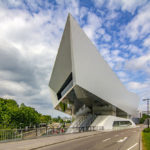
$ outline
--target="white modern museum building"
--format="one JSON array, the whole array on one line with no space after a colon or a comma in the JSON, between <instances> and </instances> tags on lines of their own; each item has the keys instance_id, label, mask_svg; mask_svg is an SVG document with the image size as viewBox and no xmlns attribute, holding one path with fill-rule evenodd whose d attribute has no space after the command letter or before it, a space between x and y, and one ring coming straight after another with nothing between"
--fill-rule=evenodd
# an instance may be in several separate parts
<instances>
[{"instance_id":1,"label":"white modern museum building","mask_svg":"<svg viewBox=\"0 0 150 150\"><path fill-rule=\"evenodd\" d=\"M132 118L137 118L137 110L139 102L139 98L136 94L129 92L121 82L117 76L110 67L90 40L71 15L69 13L63 35L60 44L52 72L49 84L51 97L52 102L55 109L71 115L75 118L75 120L70 127L88 127L92 126L97 127L102 127L105 129L111 129L115 127L122 126L136 126L132 120Z\"/></svg>"}]
</instances>

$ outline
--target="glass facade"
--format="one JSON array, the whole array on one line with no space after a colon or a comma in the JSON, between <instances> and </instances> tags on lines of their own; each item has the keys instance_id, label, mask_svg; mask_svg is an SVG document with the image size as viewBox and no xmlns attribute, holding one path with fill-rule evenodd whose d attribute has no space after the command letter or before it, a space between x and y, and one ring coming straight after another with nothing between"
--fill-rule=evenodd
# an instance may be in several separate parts
<instances>
[{"instance_id":1,"label":"glass facade","mask_svg":"<svg viewBox=\"0 0 150 150\"><path fill-rule=\"evenodd\" d=\"M58 100L62 98L65 94L73 85L72 73L70 73L70 74L60 89L57 94Z\"/></svg>"},{"instance_id":2,"label":"glass facade","mask_svg":"<svg viewBox=\"0 0 150 150\"><path fill-rule=\"evenodd\" d=\"M128 126L132 125L130 121L114 121L113 123L113 127L124 126Z\"/></svg>"}]
</instances>

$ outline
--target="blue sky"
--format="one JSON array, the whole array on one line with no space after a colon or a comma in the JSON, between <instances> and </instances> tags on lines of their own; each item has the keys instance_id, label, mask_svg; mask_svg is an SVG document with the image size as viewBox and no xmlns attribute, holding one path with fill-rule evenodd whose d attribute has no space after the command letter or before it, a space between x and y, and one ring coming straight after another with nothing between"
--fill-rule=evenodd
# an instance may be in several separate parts
<instances>
[{"instance_id":1,"label":"blue sky","mask_svg":"<svg viewBox=\"0 0 150 150\"><path fill-rule=\"evenodd\" d=\"M53 109L48 88L48 84L50 76L61 38L69 11L85 32L89 38L95 45L101 54L129 91L137 93L141 99L139 107L140 110L145 110L147 105L142 102L143 97L144 98L150 97L150 18L150 1L146 0L86 0L82 1L76 0L0 0L0 79L0 96L3 97L16 99L19 104L23 102L27 105L34 107L40 112L44 114L50 114L54 116L60 115L64 115Z\"/></svg>"}]
</instances>

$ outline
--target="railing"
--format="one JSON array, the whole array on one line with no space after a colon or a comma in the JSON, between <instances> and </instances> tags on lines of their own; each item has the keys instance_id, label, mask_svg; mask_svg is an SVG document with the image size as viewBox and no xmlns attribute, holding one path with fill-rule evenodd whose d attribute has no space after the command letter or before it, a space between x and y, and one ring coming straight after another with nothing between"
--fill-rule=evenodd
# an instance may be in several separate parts
<instances>
[{"instance_id":1,"label":"railing","mask_svg":"<svg viewBox=\"0 0 150 150\"><path fill-rule=\"evenodd\" d=\"M86 116L82 116L76 124L76 125L74 126L79 127L86 118Z\"/></svg>"},{"instance_id":2,"label":"railing","mask_svg":"<svg viewBox=\"0 0 150 150\"><path fill-rule=\"evenodd\" d=\"M0 130L0 142L3 141L3 142L7 141L11 141L13 138L13 140L17 140L22 139L22 134L23 136L22 131L23 130L12 129L10 130Z\"/></svg>"},{"instance_id":3,"label":"railing","mask_svg":"<svg viewBox=\"0 0 150 150\"><path fill-rule=\"evenodd\" d=\"M40 128L33 128L27 131L22 129L23 130L19 129L2 130L0 130L0 142L6 142L19 140L35 138L42 136L48 136L59 135L66 134L66 130L67 132L68 128L55 128L44 127ZM76 131L72 133L74 133L87 132L99 130L103 130L103 127L96 127L92 126L94 127L73 127L69 128Z\"/></svg>"}]
</instances>

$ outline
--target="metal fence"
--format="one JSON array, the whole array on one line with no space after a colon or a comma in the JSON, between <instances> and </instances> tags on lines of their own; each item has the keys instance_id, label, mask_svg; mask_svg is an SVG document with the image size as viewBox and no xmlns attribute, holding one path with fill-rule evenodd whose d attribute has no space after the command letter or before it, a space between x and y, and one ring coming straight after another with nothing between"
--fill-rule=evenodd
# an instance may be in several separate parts
<instances>
[{"instance_id":1,"label":"metal fence","mask_svg":"<svg viewBox=\"0 0 150 150\"><path fill-rule=\"evenodd\" d=\"M55 135L66 134L68 129L69 128L54 128L46 127L43 127L39 128L32 128L31 130L31 128L27 130L23 129L18 129L2 130L1 128L0 133L0 142L5 142L19 140L35 138L42 136L51 136ZM72 127L72 129L76 129L74 133L87 132L98 130L103 130L103 127L99 127L92 126L88 127Z\"/></svg>"},{"instance_id":2,"label":"metal fence","mask_svg":"<svg viewBox=\"0 0 150 150\"><path fill-rule=\"evenodd\" d=\"M17 140L22 139L22 134L23 136L22 131L23 130L14 129L10 129L12 130L0 130L0 142L11 141L13 138L13 140Z\"/></svg>"}]
</instances>

